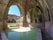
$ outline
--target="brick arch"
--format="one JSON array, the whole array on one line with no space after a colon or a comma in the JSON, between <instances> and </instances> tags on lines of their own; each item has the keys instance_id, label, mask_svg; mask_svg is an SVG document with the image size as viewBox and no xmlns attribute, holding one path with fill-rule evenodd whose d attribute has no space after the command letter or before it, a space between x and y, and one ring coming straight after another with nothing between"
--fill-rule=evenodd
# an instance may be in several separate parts
<instances>
[{"instance_id":1,"label":"brick arch","mask_svg":"<svg viewBox=\"0 0 53 40\"><path fill-rule=\"evenodd\" d=\"M21 4L20 5L20 1L19 3L16 1L12 1L14 0L10 1L9 2L6 7L3 15L3 29L7 28L7 20L8 16L7 18L8 14L9 8L11 5L17 5L18 6L20 10L21 16L23 16L24 10Z\"/></svg>"},{"instance_id":2,"label":"brick arch","mask_svg":"<svg viewBox=\"0 0 53 40\"><path fill-rule=\"evenodd\" d=\"M12 0L11 2L10 0L6 7L4 14L5 15L8 11L10 6L13 5L17 5L19 8L22 15L24 12L24 10L21 4L16 2L15 0L15 2ZM12 1L13 1L13 2L12 3Z\"/></svg>"},{"instance_id":3,"label":"brick arch","mask_svg":"<svg viewBox=\"0 0 53 40\"><path fill-rule=\"evenodd\" d=\"M32 9L34 8L40 10L41 14L44 15L44 11L43 7L40 3L40 2L37 1L37 2L36 6L34 6L32 7L30 12L32 13ZM33 5L35 5L34 3ZM31 13L30 15L32 15ZM38 4L38 5L37 6L37 4ZM31 20L32 22L32 19Z\"/></svg>"}]
</instances>

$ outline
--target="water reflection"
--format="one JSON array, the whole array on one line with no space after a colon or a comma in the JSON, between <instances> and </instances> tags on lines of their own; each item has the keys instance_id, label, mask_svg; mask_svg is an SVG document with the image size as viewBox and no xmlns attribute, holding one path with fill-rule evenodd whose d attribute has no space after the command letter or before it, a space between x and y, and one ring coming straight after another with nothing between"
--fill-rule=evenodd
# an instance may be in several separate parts
<instances>
[{"instance_id":1,"label":"water reflection","mask_svg":"<svg viewBox=\"0 0 53 40\"><path fill-rule=\"evenodd\" d=\"M37 31L35 30L30 30L32 31L24 32L15 32L17 31L12 32L8 32L8 40L36 40L37 35Z\"/></svg>"}]
</instances>

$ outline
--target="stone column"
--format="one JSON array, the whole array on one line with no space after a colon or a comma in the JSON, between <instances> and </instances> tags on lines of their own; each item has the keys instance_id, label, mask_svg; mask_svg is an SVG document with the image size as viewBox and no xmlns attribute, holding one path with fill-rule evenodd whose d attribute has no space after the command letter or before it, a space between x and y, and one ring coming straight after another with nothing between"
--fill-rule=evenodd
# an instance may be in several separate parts
<instances>
[{"instance_id":1,"label":"stone column","mask_svg":"<svg viewBox=\"0 0 53 40\"><path fill-rule=\"evenodd\" d=\"M28 11L27 5L28 7L27 1L29 0L25 0L25 7L24 8L25 12L23 18L23 27L28 27L29 25L27 21L27 9Z\"/></svg>"},{"instance_id":2,"label":"stone column","mask_svg":"<svg viewBox=\"0 0 53 40\"><path fill-rule=\"evenodd\" d=\"M3 17L1 13L0 18L0 33L3 29L3 18L2 20Z\"/></svg>"},{"instance_id":3,"label":"stone column","mask_svg":"<svg viewBox=\"0 0 53 40\"><path fill-rule=\"evenodd\" d=\"M26 16L24 14L23 19L23 27L28 27L29 26L27 20Z\"/></svg>"},{"instance_id":4,"label":"stone column","mask_svg":"<svg viewBox=\"0 0 53 40\"><path fill-rule=\"evenodd\" d=\"M7 27L7 22L8 18L7 20L8 17L6 13L3 17L3 29L5 30Z\"/></svg>"}]
</instances>

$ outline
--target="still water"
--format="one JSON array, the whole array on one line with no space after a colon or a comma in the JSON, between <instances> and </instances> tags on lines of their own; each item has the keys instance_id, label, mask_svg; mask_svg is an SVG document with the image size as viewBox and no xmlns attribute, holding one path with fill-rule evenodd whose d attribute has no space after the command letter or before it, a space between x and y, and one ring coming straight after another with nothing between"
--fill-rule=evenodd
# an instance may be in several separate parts
<instances>
[{"instance_id":1,"label":"still water","mask_svg":"<svg viewBox=\"0 0 53 40\"><path fill-rule=\"evenodd\" d=\"M14 32L16 31L12 32L8 32L8 40L36 40L37 34L37 30L33 29L27 32Z\"/></svg>"}]
</instances>

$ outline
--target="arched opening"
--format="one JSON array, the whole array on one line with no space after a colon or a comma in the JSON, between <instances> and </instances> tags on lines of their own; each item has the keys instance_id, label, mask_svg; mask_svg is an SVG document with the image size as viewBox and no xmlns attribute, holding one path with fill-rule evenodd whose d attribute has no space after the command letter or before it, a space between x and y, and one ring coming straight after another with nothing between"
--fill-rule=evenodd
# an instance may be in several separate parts
<instances>
[{"instance_id":1,"label":"arched opening","mask_svg":"<svg viewBox=\"0 0 53 40\"><path fill-rule=\"evenodd\" d=\"M21 16L19 7L16 5L12 5L9 7L8 14L8 27L19 27L19 24L17 23L20 23L20 20L18 20L19 17L20 19L20 15ZM19 22L17 22L17 20L19 21Z\"/></svg>"},{"instance_id":2,"label":"arched opening","mask_svg":"<svg viewBox=\"0 0 53 40\"><path fill-rule=\"evenodd\" d=\"M15 16L20 16L20 10L18 6L16 5L11 5L9 8L8 14L17 15Z\"/></svg>"},{"instance_id":3,"label":"arched opening","mask_svg":"<svg viewBox=\"0 0 53 40\"><path fill-rule=\"evenodd\" d=\"M47 8L48 13L49 21L51 21L50 16L49 9Z\"/></svg>"},{"instance_id":4,"label":"arched opening","mask_svg":"<svg viewBox=\"0 0 53 40\"><path fill-rule=\"evenodd\" d=\"M42 23L42 10L39 6L35 6L38 8L39 12L38 13L38 18L37 16L38 20L37 18L38 22L37 20L38 23ZM35 21L36 21L36 20L35 19Z\"/></svg>"},{"instance_id":5,"label":"arched opening","mask_svg":"<svg viewBox=\"0 0 53 40\"><path fill-rule=\"evenodd\" d=\"M10 6L9 5L6 11L8 12L6 13L7 16L6 17L8 16L8 20L7 21L8 21L8 25L7 25L7 28L5 28L5 34L7 35L8 38L9 38L8 40L11 40L12 37L14 37L12 40L19 40L19 38L18 38L20 36L20 34L17 34L17 33L24 33L25 32L31 31L31 29L27 27L27 28L22 27L21 29L20 26L22 26L22 23L23 21L22 20L23 20L22 15L24 13L22 8L20 8L20 6L19 5L10 5ZM21 9L22 12L20 12L20 9ZM18 16L18 18L16 18ZM8 20L10 20L9 22ZM13 36L11 36L13 34ZM24 37L25 35L23 36ZM16 38L15 38L16 35ZM19 12L17 13L17 12ZM16 34L14 35L14 34ZM18 6L19 6L19 7ZM20 9L19 8L20 8ZM16 20L17 19L17 20ZM7 22L6 22L7 23ZM11 33L10 32L11 32ZM13 33L12 32L13 32ZM22 35L22 34L21 35ZM18 35L19 35L19 36ZM17 39L18 38L18 39Z\"/></svg>"}]
</instances>

